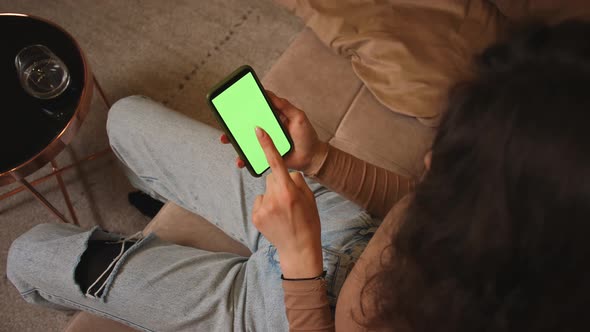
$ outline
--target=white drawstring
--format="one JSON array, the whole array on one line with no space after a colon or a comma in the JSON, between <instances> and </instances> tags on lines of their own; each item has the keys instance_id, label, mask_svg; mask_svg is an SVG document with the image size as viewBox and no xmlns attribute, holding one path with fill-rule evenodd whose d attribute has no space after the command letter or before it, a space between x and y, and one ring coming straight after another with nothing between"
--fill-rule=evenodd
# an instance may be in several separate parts
<instances>
[{"instance_id":1,"label":"white drawstring","mask_svg":"<svg viewBox=\"0 0 590 332\"><path fill-rule=\"evenodd\" d=\"M131 236L114 242L106 242L110 244L114 244L121 243L121 251L113 260L105 270L87 290L85 296L92 298L96 298L98 293L104 289L109 278L106 278L98 290L97 290L92 294L90 294L91 289L101 280L106 273L108 273L121 258L125 252L125 242L136 239L140 240L142 236L142 232L137 232Z\"/></svg>"}]
</instances>

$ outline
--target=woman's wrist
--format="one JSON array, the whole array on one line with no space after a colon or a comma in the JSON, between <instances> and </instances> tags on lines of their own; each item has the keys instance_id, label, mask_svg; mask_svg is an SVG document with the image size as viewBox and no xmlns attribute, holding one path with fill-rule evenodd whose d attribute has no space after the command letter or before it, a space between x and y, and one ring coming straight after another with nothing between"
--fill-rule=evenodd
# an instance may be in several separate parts
<instances>
[{"instance_id":1,"label":"woman's wrist","mask_svg":"<svg viewBox=\"0 0 590 332\"><path fill-rule=\"evenodd\" d=\"M291 279L314 278L323 273L323 261L322 252L321 249L305 252L301 252L290 255L283 253L282 255L279 251L279 259L283 277L287 279Z\"/></svg>"},{"instance_id":2,"label":"woman's wrist","mask_svg":"<svg viewBox=\"0 0 590 332\"><path fill-rule=\"evenodd\" d=\"M328 143L320 141L315 152L312 157L309 164L306 169L302 170L304 174L309 175L314 175L318 172L326 158L329 148Z\"/></svg>"},{"instance_id":3,"label":"woman's wrist","mask_svg":"<svg viewBox=\"0 0 590 332\"><path fill-rule=\"evenodd\" d=\"M321 280L325 280L326 274L327 276L327 271L323 269L322 273L314 277L306 278L291 278L293 279L287 278L283 275L281 275L281 279L285 281L310 281Z\"/></svg>"}]
</instances>

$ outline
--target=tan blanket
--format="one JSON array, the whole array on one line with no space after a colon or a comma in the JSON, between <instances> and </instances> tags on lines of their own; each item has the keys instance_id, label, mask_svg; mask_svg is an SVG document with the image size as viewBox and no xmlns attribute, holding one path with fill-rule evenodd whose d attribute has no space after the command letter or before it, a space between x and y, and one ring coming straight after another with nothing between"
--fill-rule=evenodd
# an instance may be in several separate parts
<instances>
[{"instance_id":1,"label":"tan blanket","mask_svg":"<svg viewBox=\"0 0 590 332\"><path fill-rule=\"evenodd\" d=\"M379 101L393 111L415 117L427 125L436 126L447 103L447 92L456 82L467 79L472 75L472 58L497 39L504 25L504 19L495 6L484 0L298 0L290 5L297 15L303 18L308 26L312 28L321 40L339 54L350 58L355 72Z\"/></svg>"}]
</instances>

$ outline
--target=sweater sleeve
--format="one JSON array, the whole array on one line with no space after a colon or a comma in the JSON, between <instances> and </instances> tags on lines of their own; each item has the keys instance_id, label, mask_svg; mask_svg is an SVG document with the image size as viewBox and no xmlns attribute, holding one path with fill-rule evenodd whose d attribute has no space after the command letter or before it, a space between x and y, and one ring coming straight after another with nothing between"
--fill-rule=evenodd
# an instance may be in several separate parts
<instances>
[{"instance_id":1,"label":"sweater sleeve","mask_svg":"<svg viewBox=\"0 0 590 332\"><path fill-rule=\"evenodd\" d=\"M406 178L392 172L376 166L355 157L330 145L326 157L317 170L308 175L314 177L325 186L366 209L372 215L383 218L399 200L407 194L413 191L416 183L413 179Z\"/></svg>"},{"instance_id":2,"label":"sweater sleeve","mask_svg":"<svg viewBox=\"0 0 590 332\"><path fill-rule=\"evenodd\" d=\"M283 285L286 313L289 323L289 327L290 331L334 331L334 325L327 297L327 292L326 285L324 280L288 281L284 280L282 284Z\"/></svg>"}]
</instances>

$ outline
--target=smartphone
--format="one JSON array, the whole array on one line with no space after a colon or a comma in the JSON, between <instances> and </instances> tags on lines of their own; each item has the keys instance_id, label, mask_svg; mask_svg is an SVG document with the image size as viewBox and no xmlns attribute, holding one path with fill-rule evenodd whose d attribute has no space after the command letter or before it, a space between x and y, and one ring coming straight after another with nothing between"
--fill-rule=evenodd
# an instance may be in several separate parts
<instances>
[{"instance_id":1,"label":"smartphone","mask_svg":"<svg viewBox=\"0 0 590 332\"><path fill-rule=\"evenodd\" d=\"M213 112L233 146L251 174L256 177L260 177L269 167L267 160L255 134L255 127L257 126L265 130L272 139L280 155L284 156L292 150L293 143L282 124L253 69L246 65L239 68L215 86L207 96L208 102Z\"/></svg>"}]
</instances>

